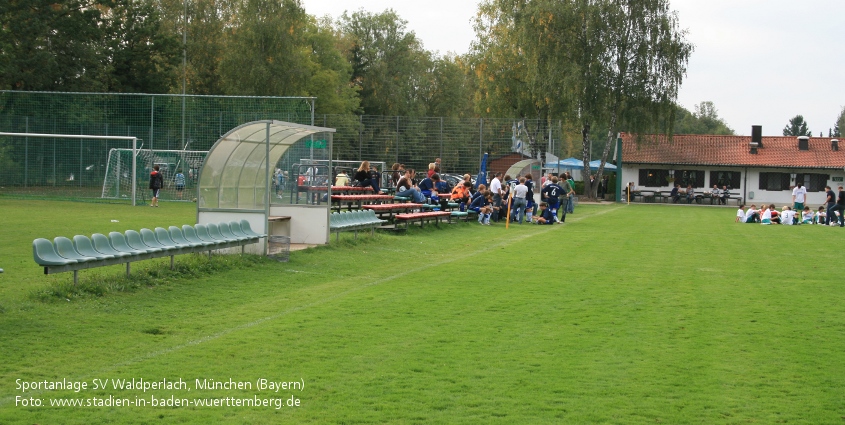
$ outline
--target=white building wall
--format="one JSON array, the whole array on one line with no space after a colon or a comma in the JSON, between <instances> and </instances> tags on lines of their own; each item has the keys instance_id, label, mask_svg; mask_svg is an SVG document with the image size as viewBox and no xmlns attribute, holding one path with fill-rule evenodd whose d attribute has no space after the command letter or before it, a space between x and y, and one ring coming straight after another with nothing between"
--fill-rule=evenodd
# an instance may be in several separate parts
<instances>
[{"instance_id":1,"label":"white building wall","mask_svg":"<svg viewBox=\"0 0 845 425\"><path fill-rule=\"evenodd\" d=\"M783 191L770 191L759 189L760 174L765 172L792 173L792 171L774 168L748 168L746 173L746 168L728 167L708 167L684 166L681 168L692 168L705 171L705 188L695 188L696 192L710 191L713 185L710 181L710 171L740 171L743 176L740 187L730 189L731 193L743 195L747 204L774 204L779 207L792 204L792 195L791 190ZM673 188L668 182L663 186L657 187L639 186L639 172L641 168L670 170L681 166L676 167L649 165L629 165L623 164L621 180L623 189L629 182L633 182L636 190L669 191ZM812 170L802 169L800 173L830 174L830 179L827 184L836 192L845 179L845 170ZM806 205L816 208L824 203L826 196L824 190L808 193Z\"/></svg>"}]
</instances>

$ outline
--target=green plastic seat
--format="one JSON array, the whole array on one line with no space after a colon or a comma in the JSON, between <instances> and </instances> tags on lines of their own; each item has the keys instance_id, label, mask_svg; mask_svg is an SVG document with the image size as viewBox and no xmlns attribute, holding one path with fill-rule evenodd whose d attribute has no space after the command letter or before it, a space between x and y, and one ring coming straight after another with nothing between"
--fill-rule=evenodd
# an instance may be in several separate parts
<instances>
[{"instance_id":1,"label":"green plastic seat","mask_svg":"<svg viewBox=\"0 0 845 425\"><path fill-rule=\"evenodd\" d=\"M146 254L148 251L145 249L141 250L133 248L129 245L125 235L121 233L117 232L110 232L109 235L110 244L115 250L133 255L137 255Z\"/></svg>"},{"instance_id":2,"label":"green plastic seat","mask_svg":"<svg viewBox=\"0 0 845 425\"><path fill-rule=\"evenodd\" d=\"M260 234L252 230L250 224L246 219L242 219L240 222L241 226L241 230L245 235L261 238L263 238L267 236L264 234Z\"/></svg>"},{"instance_id":3,"label":"green plastic seat","mask_svg":"<svg viewBox=\"0 0 845 425\"><path fill-rule=\"evenodd\" d=\"M160 227L155 227L154 232L156 237L161 243L166 244L171 244L174 246L181 248L190 248L193 246L186 241L183 243L178 242L171 237L171 233L167 229Z\"/></svg>"},{"instance_id":4,"label":"green plastic seat","mask_svg":"<svg viewBox=\"0 0 845 425\"><path fill-rule=\"evenodd\" d=\"M152 230L143 227L140 231L142 241L145 245L165 251L177 249L176 245L167 245L160 242L157 238Z\"/></svg>"},{"instance_id":5,"label":"green plastic seat","mask_svg":"<svg viewBox=\"0 0 845 425\"><path fill-rule=\"evenodd\" d=\"M64 258L58 255L53 245L49 240L42 238L38 238L33 241L33 255L35 262L41 266L58 266L76 264L77 261Z\"/></svg>"},{"instance_id":6,"label":"green plastic seat","mask_svg":"<svg viewBox=\"0 0 845 425\"><path fill-rule=\"evenodd\" d=\"M97 261L98 259L94 257L85 256L79 253L74 249L72 241L65 237L56 237L54 239L55 249L59 256L79 262L84 262Z\"/></svg>"},{"instance_id":7,"label":"green plastic seat","mask_svg":"<svg viewBox=\"0 0 845 425\"><path fill-rule=\"evenodd\" d=\"M219 245L224 243L226 241L219 240L214 238L209 234L208 227L202 224L196 224L195 228L197 235L202 241L207 242L213 243L215 245Z\"/></svg>"},{"instance_id":8,"label":"green plastic seat","mask_svg":"<svg viewBox=\"0 0 845 425\"><path fill-rule=\"evenodd\" d=\"M133 254L126 252L122 252L117 250L112 246L110 241L108 237L102 234L94 233L91 238L95 250L99 252L107 255L111 255L115 257L123 258L132 256Z\"/></svg>"},{"instance_id":9,"label":"green plastic seat","mask_svg":"<svg viewBox=\"0 0 845 425\"><path fill-rule=\"evenodd\" d=\"M87 236L79 235L75 235L73 238L73 246L77 252L84 256L97 258L99 260L113 259L116 256L101 253L96 250L93 246L92 241Z\"/></svg>"},{"instance_id":10,"label":"green plastic seat","mask_svg":"<svg viewBox=\"0 0 845 425\"><path fill-rule=\"evenodd\" d=\"M223 237L229 240L245 241L249 238L239 235L235 235L230 228L229 223L225 222L218 223L218 228Z\"/></svg>"},{"instance_id":11,"label":"green plastic seat","mask_svg":"<svg viewBox=\"0 0 845 425\"><path fill-rule=\"evenodd\" d=\"M231 221L230 223L229 221L229 226L232 233L236 236L244 238L244 240L250 240L255 239L258 237L253 237L246 234L242 232L240 222L236 221Z\"/></svg>"},{"instance_id":12,"label":"green plastic seat","mask_svg":"<svg viewBox=\"0 0 845 425\"><path fill-rule=\"evenodd\" d=\"M142 251L148 253L155 253L163 251L163 249L149 246L144 243L142 239L140 234L136 231L132 230L125 231L126 241L129 247L137 251Z\"/></svg>"},{"instance_id":13,"label":"green plastic seat","mask_svg":"<svg viewBox=\"0 0 845 425\"><path fill-rule=\"evenodd\" d=\"M175 226L169 226L169 233L172 240L176 243L183 246L198 247L205 245L200 241L194 242L189 241L185 236L183 232L179 227Z\"/></svg>"},{"instance_id":14,"label":"green plastic seat","mask_svg":"<svg viewBox=\"0 0 845 425\"><path fill-rule=\"evenodd\" d=\"M219 227L214 223L208 223L206 226L208 230L209 235L216 240L224 242L229 242L233 240L228 239L220 233Z\"/></svg>"},{"instance_id":15,"label":"green plastic seat","mask_svg":"<svg viewBox=\"0 0 845 425\"><path fill-rule=\"evenodd\" d=\"M188 241L194 243L198 243L205 247L216 245L216 242L203 240L198 235L197 229L192 226L188 225L183 225L182 228L183 234Z\"/></svg>"}]
</instances>

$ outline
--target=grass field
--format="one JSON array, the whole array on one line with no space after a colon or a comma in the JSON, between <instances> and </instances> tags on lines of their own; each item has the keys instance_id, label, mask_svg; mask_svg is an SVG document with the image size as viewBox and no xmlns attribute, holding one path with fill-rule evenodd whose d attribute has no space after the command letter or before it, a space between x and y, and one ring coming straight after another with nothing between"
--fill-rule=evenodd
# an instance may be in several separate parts
<instances>
[{"instance_id":1,"label":"grass field","mask_svg":"<svg viewBox=\"0 0 845 425\"><path fill-rule=\"evenodd\" d=\"M390 423L449 424L638 423L697 424L736 423L842 423L845 414L845 337L840 252L843 229L818 226L766 226L733 224L734 208L657 205L582 205L564 226L481 226L471 223L351 240L351 234L330 246L292 253L289 264L251 257L177 258L179 273L166 272L167 259L133 265L133 279L124 280L121 266L80 273L80 283L103 291L66 291L71 274L45 276L31 258L31 239L194 222L194 204L165 204L160 208L75 203L1 200L0 253L0 357L0 423L79 424L104 423L308 423L319 424ZM115 390L111 380L131 379L153 381L184 379L187 389ZM147 401L142 407L50 407L58 399L95 400ZM261 407L205 406L153 407L152 398L170 400L269 403ZM86 390L19 390L17 382L64 380L87 383ZM251 389L202 389L197 382L249 382ZM286 384L282 390L258 388L261 379ZM28 397L42 401L42 407L19 406ZM110 387L93 389L103 381Z\"/></svg>"}]
</instances>

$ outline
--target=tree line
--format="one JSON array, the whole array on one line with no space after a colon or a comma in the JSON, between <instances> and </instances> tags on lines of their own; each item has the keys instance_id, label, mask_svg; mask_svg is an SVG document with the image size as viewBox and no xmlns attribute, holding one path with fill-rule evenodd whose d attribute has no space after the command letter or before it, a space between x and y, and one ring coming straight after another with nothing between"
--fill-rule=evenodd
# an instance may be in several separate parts
<instances>
[{"instance_id":1,"label":"tree line","mask_svg":"<svg viewBox=\"0 0 845 425\"><path fill-rule=\"evenodd\" d=\"M677 96L693 48L667 0L483 0L473 23L476 36L467 55L428 52L404 19L391 10L346 12L335 20L307 15L300 0L9 0L0 4L0 88L10 90L139 93L288 96L317 96L317 114L467 117L510 117L537 120L536 128L528 129L530 149L540 155L549 124L563 121L567 134L581 140L582 157L593 146L606 161L617 131L641 134L678 133L734 134L710 102L703 102L690 111L677 105Z\"/></svg>"}]
</instances>

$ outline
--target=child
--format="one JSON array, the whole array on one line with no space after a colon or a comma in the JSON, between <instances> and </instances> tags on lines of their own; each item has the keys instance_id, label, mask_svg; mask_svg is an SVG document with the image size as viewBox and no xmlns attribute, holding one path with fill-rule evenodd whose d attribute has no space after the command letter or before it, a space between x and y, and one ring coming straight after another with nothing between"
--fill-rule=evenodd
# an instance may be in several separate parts
<instances>
[{"instance_id":1,"label":"child","mask_svg":"<svg viewBox=\"0 0 845 425\"><path fill-rule=\"evenodd\" d=\"M762 207L763 212L761 214L761 224L765 225L769 225L772 224L772 216L771 211L768 206L764 205Z\"/></svg>"},{"instance_id":2,"label":"child","mask_svg":"<svg viewBox=\"0 0 845 425\"><path fill-rule=\"evenodd\" d=\"M756 205L752 204L746 213L744 222L747 223L756 223L760 221L760 215L757 209L756 210Z\"/></svg>"},{"instance_id":3,"label":"child","mask_svg":"<svg viewBox=\"0 0 845 425\"><path fill-rule=\"evenodd\" d=\"M805 206L803 210L802 217L802 224L813 224L814 213L812 211L808 206Z\"/></svg>"},{"instance_id":4,"label":"child","mask_svg":"<svg viewBox=\"0 0 845 425\"><path fill-rule=\"evenodd\" d=\"M794 225L795 213L789 206L784 206L782 210L781 216L782 224L787 225Z\"/></svg>"},{"instance_id":5,"label":"child","mask_svg":"<svg viewBox=\"0 0 845 425\"><path fill-rule=\"evenodd\" d=\"M744 204L739 206L737 211L736 214L735 223L738 223L745 222L746 213L744 209L745 205Z\"/></svg>"},{"instance_id":6,"label":"child","mask_svg":"<svg viewBox=\"0 0 845 425\"><path fill-rule=\"evenodd\" d=\"M769 209L771 217L771 222L774 224L781 224L781 219L780 214L776 209L774 204L769 204Z\"/></svg>"},{"instance_id":7,"label":"child","mask_svg":"<svg viewBox=\"0 0 845 425\"><path fill-rule=\"evenodd\" d=\"M815 215L815 224L825 224L826 220L826 212L824 206L820 206L818 210Z\"/></svg>"},{"instance_id":8,"label":"child","mask_svg":"<svg viewBox=\"0 0 845 425\"><path fill-rule=\"evenodd\" d=\"M491 201L492 195L487 191L484 193L480 194L474 198L474 199L467 209L475 211L478 215L478 220L479 224L489 224L489 219L492 212Z\"/></svg>"},{"instance_id":9,"label":"child","mask_svg":"<svg viewBox=\"0 0 845 425\"><path fill-rule=\"evenodd\" d=\"M540 210L539 214L535 218L536 223L542 225L550 225L554 224L555 220L554 215L546 202L542 202L538 205L540 206Z\"/></svg>"}]
</instances>

